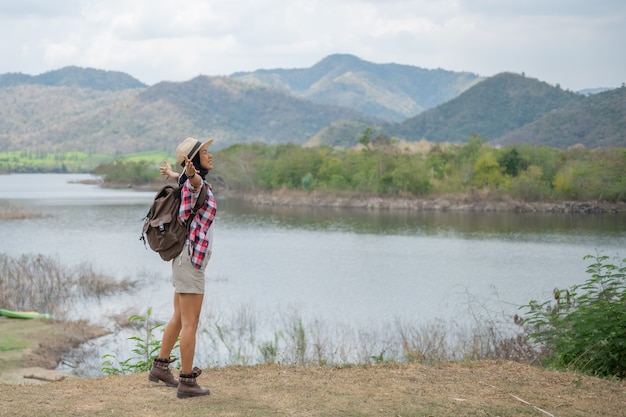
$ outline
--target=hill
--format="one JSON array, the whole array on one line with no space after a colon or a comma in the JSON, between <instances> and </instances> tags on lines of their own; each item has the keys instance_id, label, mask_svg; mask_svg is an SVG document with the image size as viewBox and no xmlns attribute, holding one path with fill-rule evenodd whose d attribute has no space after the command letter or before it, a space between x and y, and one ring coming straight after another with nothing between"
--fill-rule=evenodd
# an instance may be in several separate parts
<instances>
[{"instance_id":1,"label":"hill","mask_svg":"<svg viewBox=\"0 0 626 417\"><path fill-rule=\"evenodd\" d=\"M335 54L325 58L310 68L294 69L273 69L234 73L230 77L255 85L264 85L279 88L290 94L307 99L315 103L352 108L362 113L392 121L401 121L434 107L453 98L484 78L472 73L447 71L442 69L430 70L412 66L393 64L377 64L365 61L349 54Z\"/></svg>"},{"instance_id":2,"label":"hill","mask_svg":"<svg viewBox=\"0 0 626 417\"><path fill-rule=\"evenodd\" d=\"M562 148L577 144L583 144L587 147L594 148L617 146L626 147L626 87L622 87L589 96L582 100L576 100L562 108L549 112L536 120L517 129L506 133L494 141L498 144L524 143L528 142L558 148Z\"/></svg>"},{"instance_id":3,"label":"hill","mask_svg":"<svg viewBox=\"0 0 626 417\"><path fill-rule=\"evenodd\" d=\"M278 90L260 86L251 86L226 77L200 76L182 83L162 82L151 87L117 91L107 91L81 88L35 85L29 84L0 88L0 119L6 121L0 125L0 151L27 149L42 149L55 152L71 150L111 154L158 149L172 151L181 139L187 136L215 137L217 148L235 143L259 141L270 143L303 143L312 135L333 121L343 118L374 121L351 109L320 105L288 95Z\"/></svg>"},{"instance_id":4,"label":"hill","mask_svg":"<svg viewBox=\"0 0 626 417\"><path fill-rule=\"evenodd\" d=\"M576 101L583 100L583 96L554 87L538 80L510 73L502 73L484 80L448 102L399 124L383 126L383 132L390 136L398 136L414 142L423 139L433 142L444 142L463 143L473 134L492 140L534 121L552 111L566 106Z\"/></svg>"},{"instance_id":5,"label":"hill","mask_svg":"<svg viewBox=\"0 0 626 417\"><path fill-rule=\"evenodd\" d=\"M316 104L304 99L289 95L278 89L255 85L254 86L226 77L211 77L201 76L184 83L161 83L145 90L138 97L144 103L166 102L187 116L200 136L215 136L217 145L257 141L271 144L291 142L301 144L318 131L334 121L341 119L366 120L373 124L377 119L364 116L351 108Z\"/></svg>"},{"instance_id":6,"label":"hill","mask_svg":"<svg viewBox=\"0 0 626 417\"><path fill-rule=\"evenodd\" d=\"M118 107L133 97L137 90L106 91L69 87L53 87L29 84L10 87L0 88L0 151L19 150L38 150L55 151L78 150L96 151L90 148L102 133L102 125L106 123L106 119L98 122L95 126L85 122L105 109Z\"/></svg>"},{"instance_id":7,"label":"hill","mask_svg":"<svg viewBox=\"0 0 626 417\"><path fill-rule=\"evenodd\" d=\"M172 151L179 141L185 136L214 137L217 149L236 143L262 142L319 145L354 146L367 127L373 132L410 141L452 142L463 143L474 133L498 145L522 141L565 147L580 143L586 146L626 146L623 133L625 114L623 93L614 90L591 95L576 94L521 75L505 73L484 79L473 74L424 69L394 64L373 64L349 55L331 55L310 68L262 70L225 77L199 76L186 82L162 82L148 87L127 74L74 67L68 67L36 76L17 74L0 74L0 152L20 150L55 152L74 150L92 153L118 154L151 150ZM416 112L422 113L398 122L390 121Z\"/></svg>"},{"instance_id":8,"label":"hill","mask_svg":"<svg viewBox=\"0 0 626 417\"><path fill-rule=\"evenodd\" d=\"M71 66L33 76L17 73L0 74L0 87L7 87L28 84L50 86L86 88L98 90L108 90L117 91L121 90L146 87L146 85L129 75L121 72L100 70L91 68L83 68L74 66Z\"/></svg>"}]
</instances>

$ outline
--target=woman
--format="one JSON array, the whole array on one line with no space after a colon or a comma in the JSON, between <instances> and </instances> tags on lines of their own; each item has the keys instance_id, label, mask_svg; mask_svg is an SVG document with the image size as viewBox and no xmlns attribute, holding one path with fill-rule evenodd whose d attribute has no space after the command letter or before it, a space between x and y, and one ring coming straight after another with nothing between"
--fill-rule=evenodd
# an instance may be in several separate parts
<instances>
[{"instance_id":1,"label":"woman","mask_svg":"<svg viewBox=\"0 0 626 417\"><path fill-rule=\"evenodd\" d=\"M202 142L193 138L187 138L176 148L176 163L185 170L180 174L174 172L166 160L160 170L162 175L177 180L181 186L181 204L179 212L179 220L182 224L187 221L200 193L201 187L206 187L207 197L190 224L190 231L187 244L180 255L172 260L172 279L175 290L174 297L174 313L164 329L159 356L154 360L148 379L154 382L161 381L171 387L177 387L177 398L184 398L209 394L209 389L198 385L195 379L201 374L201 370L193 365L197 329L204 296L205 282L205 268L210 258L213 240L213 223L216 212L216 202L210 186L206 181L206 176L213 167L212 156L207 150L213 139ZM175 379L169 367L174 360L170 359L171 352L179 336L181 341L179 345L181 364L179 380Z\"/></svg>"}]
</instances>

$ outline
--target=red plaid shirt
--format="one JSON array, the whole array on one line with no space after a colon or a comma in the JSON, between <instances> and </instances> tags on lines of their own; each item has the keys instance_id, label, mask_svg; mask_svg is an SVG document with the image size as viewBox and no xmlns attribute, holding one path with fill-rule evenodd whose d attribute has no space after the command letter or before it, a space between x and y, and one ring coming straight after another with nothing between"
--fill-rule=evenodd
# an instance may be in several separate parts
<instances>
[{"instance_id":1,"label":"red plaid shirt","mask_svg":"<svg viewBox=\"0 0 626 417\"><path fill-rule=\"evenodd\" d=\"M189 236L189 246L191 261L195 268L200 269L210 247L213 242L209 242L209 229L212 225L217 211L217 205L211 188L208 183L203 183L207 189L207 197L203 205L199 209L194 219L191 224ZM181 198L181 203L179 211L179 221L183 224L186 219L188 219L199 196L200 187L194 189L191 185L188 179L182 187Z\"/></svg>"}]
</instances>

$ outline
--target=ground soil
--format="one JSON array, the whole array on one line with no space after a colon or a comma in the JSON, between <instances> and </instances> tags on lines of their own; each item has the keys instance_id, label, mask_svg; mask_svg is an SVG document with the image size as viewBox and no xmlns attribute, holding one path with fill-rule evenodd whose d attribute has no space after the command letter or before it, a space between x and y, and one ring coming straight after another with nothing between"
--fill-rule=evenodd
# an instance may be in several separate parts
<instances>
[{"instance_id":1,"label":"ground soil","mask_svg":"<svg viewBox=\"0 0 626 417\"><path fill-rule=\"evenodd\" d=\"M70 376L52 370L59 365L63 354L89 340L106 334L108 331L99 327L92 326L83 321L75 322L69 322L42 319L30 320L11 319L4 317L0 317L0 379L0 383L41 384L49 380L54 380Z\"/></svg>"},{"instance_id":2,"label":"ground soil","mask_svg":"<svg viewBox=\"0 0 626 417\"><path fill-rule=\"evenodd\" d=\"M440 416L444 417L461 416L626 416L626 382L603 379L568 372L559 372L512 362L484 361L433 365L407 364L331 367L290 367L271 365L204 369L197 382L211 389L211 396L181 400L176 398L175 389L147 381L147 373L86 379L77 378L45 368L54 368L62 352L105 331L83 323L66 323L48 320L21 320L0 318L0 339L12 337L31 344L15 343L21 348L0 350L0 416L225 416Z\"/></svg>"}]
</instances>

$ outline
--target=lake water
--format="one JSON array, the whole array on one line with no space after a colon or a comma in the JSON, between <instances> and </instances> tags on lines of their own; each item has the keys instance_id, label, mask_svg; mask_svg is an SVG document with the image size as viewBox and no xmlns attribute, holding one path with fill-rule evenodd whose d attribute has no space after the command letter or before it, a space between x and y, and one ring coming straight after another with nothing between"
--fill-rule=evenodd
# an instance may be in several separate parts
<instances>
[{"instance_id":1,"label":"lake water","mask_svg":"<svg viewBox=\"0 0 626 417\"><path fill-rule=\"evenodd\" d=\"M207 269L207 288L201 326L219 322L255 321L259 329L256 338L266 337L278 323L296 315L304 323L315 323L338 329L380 329L399 321L422 325L438 319L459 322L475 320L477 315L510 316L531 299L547 299L555 287L564 288L587 280L585 255L598 253L626 258L626 215L589 215L378 211L314 208L255 207L218 197L218 208L213 256ZM169 282L170 266L139 242L143 218L155 193L105 189L73 182L91 178L84 174L0 174L0 200L53 216L21 220L0 220L0 252L8 255L37 254L51 255L67 266L88 263L107 275L138 280L144 283L135 292L76 304L67 315L111 327L110 317L132 308L143 311L150 306L156 319L166 320L171 312L172 289ZM210 359L217 349L214 342L199 340L199 361L206 363L229 363L229 358ZM97 356L122 338L117 334L93 343Z\"/></svg>"}]
</instances>

